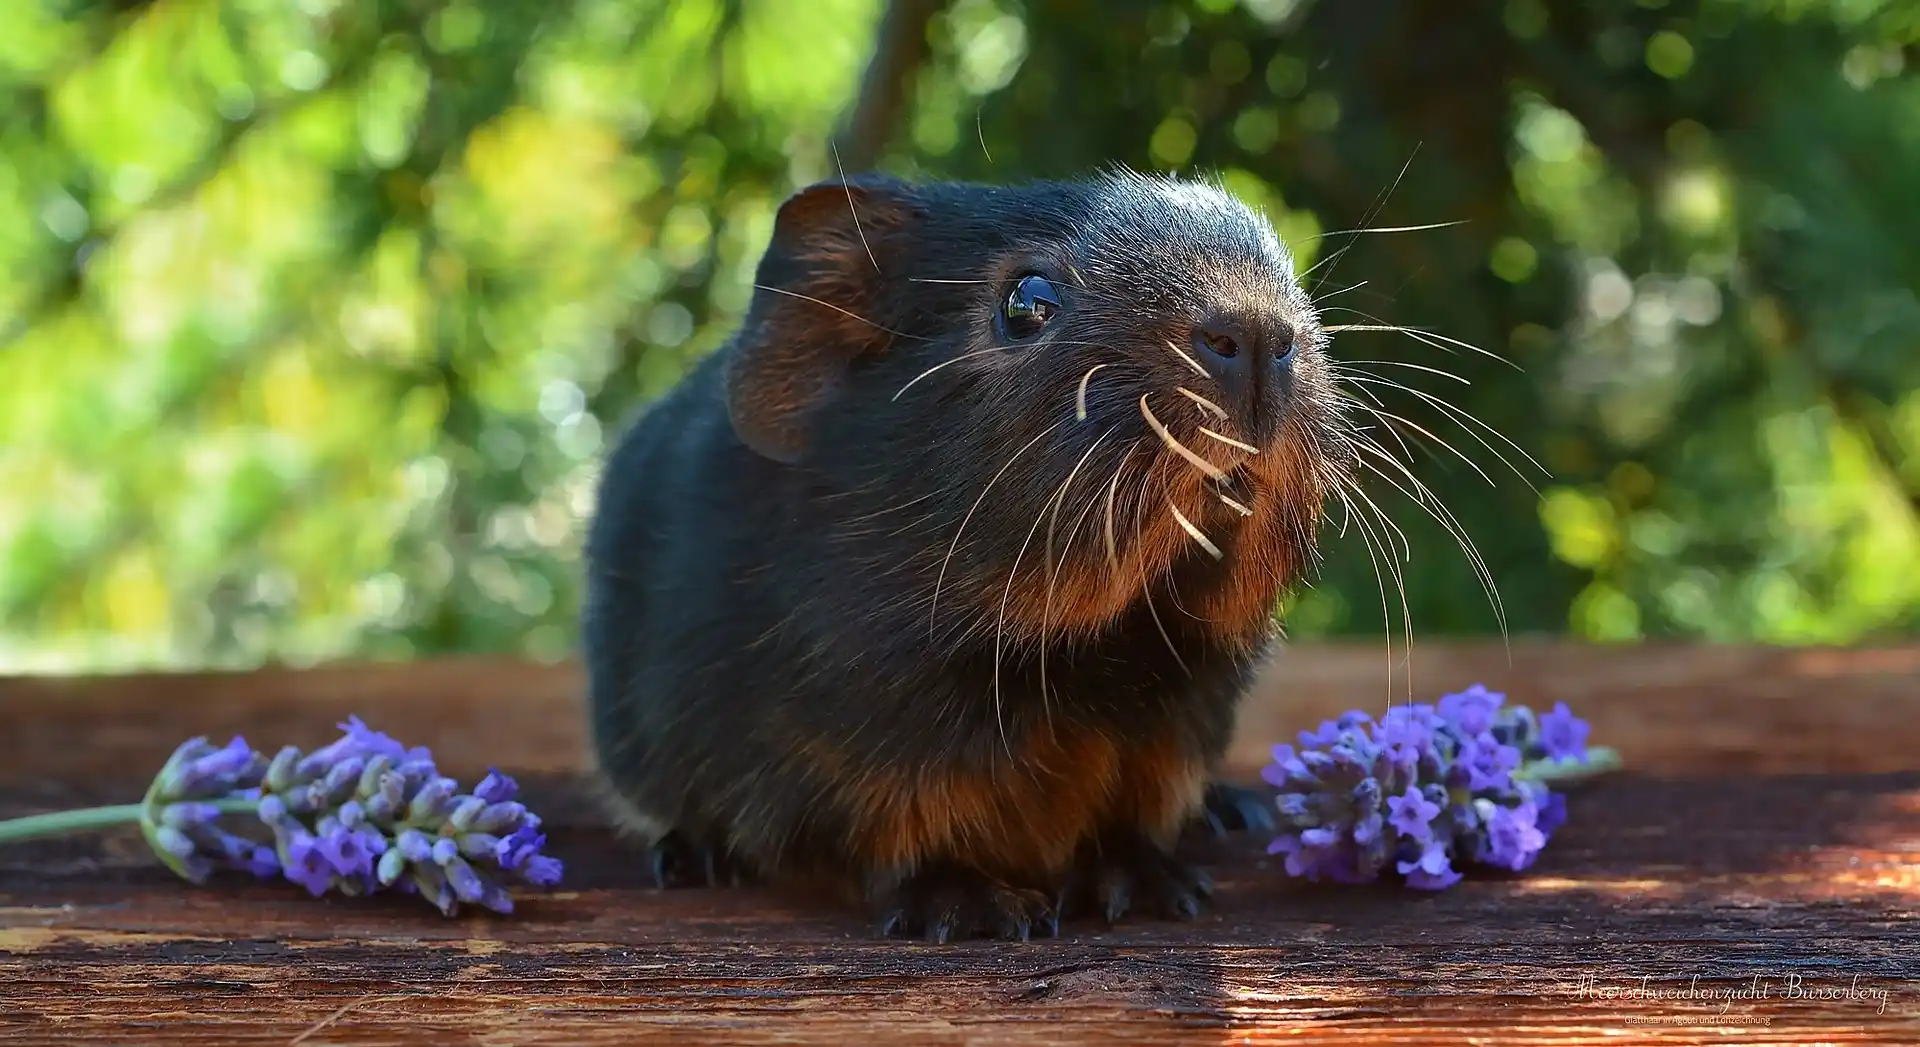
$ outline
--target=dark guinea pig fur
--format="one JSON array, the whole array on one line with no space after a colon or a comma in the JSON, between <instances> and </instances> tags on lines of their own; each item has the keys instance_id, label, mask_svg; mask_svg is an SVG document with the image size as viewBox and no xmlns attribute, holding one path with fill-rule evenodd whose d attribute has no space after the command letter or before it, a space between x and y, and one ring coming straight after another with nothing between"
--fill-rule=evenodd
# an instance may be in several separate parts
<instances>
[{"instance_id":1,"label":"dark guinea pig fur","mask_svg":"<svg viewBox=\"0 0 1920 1047\"><path fill-rule=\"evenodd\" d=\"M1252 794L1209 783L1232 732L1237 701L1271 641L1279 592L1312 567L1323 502L1352 462L1317 316L1268 222L1215 186L1120 171L1076 181L1006 186L907 183L873 175L811 186L782 204L742 330L639 418L608 459L588 542L584 637L596 755L619 818L649 842L656 876L671 884L733 875L832 881L865 895L889 932L1022 937L1082 905L1115 920L1130 908L1190 917L1210 884L1172 853L1181 828L1201 818L1246 829L1269 820Z\"/></svg>"}]
</instances>

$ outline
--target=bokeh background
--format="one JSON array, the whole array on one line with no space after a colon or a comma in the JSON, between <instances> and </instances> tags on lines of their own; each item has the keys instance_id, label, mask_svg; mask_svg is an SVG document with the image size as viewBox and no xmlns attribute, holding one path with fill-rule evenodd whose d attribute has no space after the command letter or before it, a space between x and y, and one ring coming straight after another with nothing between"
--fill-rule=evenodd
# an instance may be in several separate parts
<instances>
[{"instance_id":1,"label":"bokeh background","mask_svg":"<svg viewBox=\"0 0 1920 1047\"><path fill-rule=\"evenodd\" d=\"M1920 621L1920 3L1912 0L696 0L4 0L0 13L0 671L65 671L485 652L565 658L576 639L579 539L601 453L620 424L724 338L744 307L775 206L790 189L847 167L998 180L1075 174L1108 162L1213 175L1269 214L1314 272L1332 323L1408 325L1504 355L1516 368L1436 339L1358 330L1337 336L1335 353L1375 380L1351 388L1404 418L1395 452L1445 499L1497 582L1507 629L1619 642L1658 636L1790 643L1861 642L1914 633ZM1406 616L1357 533L1333 538L1325 577L1285 607L1294 635L1487 636L1503 624L1454 539L1386 483L1373 495L1402 526Z\"/></svg>"}]
</instances>

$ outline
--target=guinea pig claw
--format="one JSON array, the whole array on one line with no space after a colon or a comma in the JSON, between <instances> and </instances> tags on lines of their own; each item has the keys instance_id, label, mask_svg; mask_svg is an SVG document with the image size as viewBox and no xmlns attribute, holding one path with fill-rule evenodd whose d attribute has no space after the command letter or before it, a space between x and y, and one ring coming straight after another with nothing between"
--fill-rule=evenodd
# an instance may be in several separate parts
<instances>
[{"instance_id":1,"label":"guinea pig claw","mask_svg":"<svg viewBox=\"0 0 1920 1047\"><path fill-rule=\"evenodd\" d=\"M986 937L1009 941L1029 941L1036 926L1044 927L1057 936L1058 911L1041 892L1006 885L976 871L960 868L924 869L886 893L876 929L880 937L917 936L934 945L974 937Z\"/></svg>"},{"instance_id":2,"label":"guinea pig claw","mask_svg":"<svg viewBox=\"0 0 1920 1047\"><path fill-rule=\"evenodd\" d=\"M656 888L663 890L697 885L702 874L707 888L718 888L724 885L739 886L751 880L749 871L734 859L731 852L696 844L679 830L672 830L659 837L649 848L649 865Z\"/></svg>"},{"instance_id":3,"label":"guinea pig claw","mask_svg":"<svg viewBox=\"0 0 1920 1047\"><path fill-rule=\"evenodd\" d=\"M650 859L651 871L656 889L665 890L669 885L669 854L667 850L656 844L650 851Z\"/></svg>"},{"instance_id":4,"label":"guinea pig claw","mask_svg":"<svg viewBox=\"0 0 1920 1047\"><path fill-rule=\"evenodd\" d=\"M1206 873L1168 853L1143 838L1123 836L1084 856L1081 875L1096 905L1111 926L1138 908L1158 917L1189 921L1198 916L1204 899L1213 895L1214 883Z\"/></svg>"}]
</instances>

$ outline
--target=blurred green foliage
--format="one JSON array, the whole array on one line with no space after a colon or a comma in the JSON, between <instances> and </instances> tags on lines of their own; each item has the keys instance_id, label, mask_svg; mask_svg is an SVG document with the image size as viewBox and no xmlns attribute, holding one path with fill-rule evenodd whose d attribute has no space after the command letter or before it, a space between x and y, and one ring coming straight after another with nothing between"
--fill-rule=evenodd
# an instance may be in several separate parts
<instances>
[{"instance_id":1,"label":"blurred green foliage","mask_svg":"<svg viewBox=\"0 0 1920 1047\"><path fill-rule=\"evenodd\" d=\"M782 195L835 169L828 135L859 94L884 0L587 0L571 4L461 0L7 0L0 49L0 664L48 670L489 651L563 657L575 638L578 538L609 433L730 331ZM955 0L938 4L903 78L881 165L898 173L995 179L1074 174L1106 162L1212 173L1269 213L1315 271L1331 323L1410 325L1505 355L1517 370L1436 339L1354 330L1335 339L1341 358L1426 394L1356 383L1402 417L1407 463L1442 495L1492 570L1510 628L1616 640L1658 635L1793 642L1859 641L1920 626L1920 192L1920 14L1916 0L1184 0ZM1406 533L1398 560L1415 637L1493 632L1500 623L1453 538L1384 481L1371 488ZM1349 527L1318 584L1287 609L1295 634L1376 633L1405 619L1360 535ZM1331 232L1438 224L1446 227L1352 237Z\"/></svg>"}]
</instances>

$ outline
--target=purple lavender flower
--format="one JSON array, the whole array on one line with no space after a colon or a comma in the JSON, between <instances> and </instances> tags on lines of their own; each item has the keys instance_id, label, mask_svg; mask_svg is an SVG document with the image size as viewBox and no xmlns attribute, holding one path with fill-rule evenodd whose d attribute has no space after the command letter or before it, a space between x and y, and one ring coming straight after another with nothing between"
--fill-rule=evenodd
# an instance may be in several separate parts
<instances>
[{"instance_id":1,"label":"purple lavender flower","mask_svg":"<svg viewBox=\"0 0 1920 1047\"><path fill-rule=\"evenodd\" d=\"M1539 718L1540 742L1549 758L1584 760L1589 727L1585 721L1573 715L1564 701L1556 703L1554 708Z\"/></svg>"},{"instance_id":2,"label":"purple lavender flower","mask_svg":"<svg viewBox=\"0 0 1920 1047\"><path fill-rule=\"evenodd\" d=\"M277 856L272 848L254 844L237 837L231 837L245 845L236 852L230 852L230 858L258 879L270 879L280 876L283 870Z\"/></svg>"},{"instance_id":3,"label":"purple lavender flower","mask_svg":"<svg viewBox=\"0 0 1920 1047\"><path fill-rule=\"evenodd\" d=\"M1408 886L1420 890L1442 890L1458 882L1463 878L1463 874L1453 869L1446 845L1436 840L1429 840L1419 851L1415 858L1398 862L1395 869L1405 877Z\"/></svg>"},{"instance_id":4,"label":"purple lavender flower","mask_svg":"<svg viewBox=\"0 0 1920 1047\"><path fill-rule=\"evenodd\" d=\"M1545 836L1549 836L1566 822L1566 804L1564 795L1557 793L1549 793L1545 801L1541 804L1536 820L1536 828Z\"/></svg>"},{"instance_id":5,"label":"purple lavender flower","mask_svg":"<svg viewBox=\"0 0 1920 1047\"><path fill-rule=\"evenodd\" d=\"M409 760L431 761L430 751L423 747L409 749L385 734L371 729L356 716L350 716L346 722L338 725L344 733L342 738L310 754L302 761L301 774L307 778L316 777L327 769L355 758L364 761L381 755L396 763Z\"/></svg>"},{"instance_id":6,"label":"purple lavender flower","mask_svg":"<svg viewBox=\"0 0 1920 1047\"><path fill-rule=\"evenodd\" d=\"M218 749L202 737L180 745L155 777L141 804L63 812L0 822L0 840L26 838L126 822L138 824L155 855L179 876L199 884L221 869L240 871L262 879L282 878L317 897L327 894L362 895L385 889L420 895L451 916L464 901L505 913L512 912L511 885L551 888L560 882L564 865L542 851L547 840L538 817L517 800L517 782L494 769L468 794L437 772L429 749L405 746L351 716L337 740L308 754L287 746L268 759L238 737ZM256 837L236 830L235 817L254 827Z\"/></svg>"},{"instance_id":7,"label":"purple lavender flower","mask_svg":"<svg viewBox=\"0 0 1920 1047\"><path fill-rule=\"evenodd\" d=\"M1521 762L1521 752L1513 746L1499 743L1490 731L1468 740L1458 753L1457 766L1465 769L1468 778L1467 789L1475 793L1509 788L1511 782L1511 772L1517 769Z\"/></svg>"},{"instance_id":8,"label":"purple lavender flower","mask_svg":"<svg viewBox=\"0 0 1920 1047\"><path fill-rule=\"evenodd\" d=\"M1463 691L1442 696L1438 704L1438 715L1455 726L1465 735L1472 737L1487 731L1493 726L1493 718L1504 700L1504 694L1489 691L1484 685L1477 683Z\"/></svg>"},{"instance_id":9,"label":"purple lavender flower","mask_svg":"<svg viewBox=\"0 0 1920 1047\"><path fill-rule=\"evenodd\" d=\"M333 884L336 872L320 841L302 827L285 830L279 850L279 859L288 880L305 888L315 897L323 895Z\"/></svg>"},{"instance_id":10,"label":"purple lavender flower","mask_svg":"<svg viewBox=\"0 0 1920 1047\"><path fill-rule=\"evenodd\" d=\"M1434 734L1438 719L1432 707L1425 705L1393 706L1381 720L1375 737L1382 746L1405 745L1422 752L1430 750L1434 744Z\"/></svg>"},{"instance_id":11,"label":"purple lavender flower","mask_svg":"<svg viewBox=\"0 0 1920 1047\"><path fill-rule=\"evenodd\" d=\"M494 858L503 869L512 870L522 867L538 854L545 840L544 835L538 833L533 826L524 825L511 835L497 840L494 844Z\"/></svg>"},{"instance_id":12,"label":"purple lavender flower","mask_svg":"<svg viewBox=\"0 0 1920 1047\"><path fill-rule=\"evenodd\" d=\"M564 872L561 861L547 854L534 854L527 858L520 867L522 877L529 883L539 888L548 889L558 885Z\"/></svg>"},{"instance_id":13,"label":"purple lavender flower","mask_svg":"<svg viewBox=\"0 0 1920 1047\"><path fill-rule=\"evenodd\" d=\"M1432 839L1431 823L1440 813L1441 807L1427 798L1418 787L1410 784L1403 795L1389 797L1387 801L1390 811L1389 821L1395 831L1424 845Z\"/></svg>"},{"instance_id":14,"label":"purple lavender flower","mask_svg":"<svg viewBox=\"0 0 1920 1047\"><path fill-rule=\"evenodd\" d=\"M1528 868L1546 842L1546 836L1538 829L1536 808L1531 801L1525 801L1514 807L1492 806L1486 817L1486 832L1476 859L1488 864L1517 871Z\"/></svg>"},{"instance_id":15,"label":"purple lavender flower","mask_svg":"<svg viewBox=\"0 0 1920 1047\"><path fill-rule=\"evenodd\" d=\"M1289 875L1315 880L1335 877L1335 868L1339 861L1337 834L1328 829L1308 829L1295 834L1278 836L1269 846L1269 854L1284 854L1284 864Z\"/></svg>"},{"instance_id":16,"label":"purple lavender flower","mask_svg":"<svg viewBox=\"0 0 1920 1047\"><path fill-rule=\"evenodd\" d=\"M319 840L319 848L338 876L351 879L362 879L371 873L376 854L386 849L386 839L375 833L372 839L379 841L375 845L355 828L351 828L337 820L323 818L321 822L322 830Z\"/></svg>"},{"instance_id":17,"label":"purple lavender flower","mask_svg":"<svg viewBox=\"0 0 1920 1047\"><path fill-rule=\"evenodd\" d=\"M224 747L216 748L204 737L194 738L178 747L160 771L137 810L142 832L156 856L179 876L199 884L223 867L254 871L258 864L251 848L243 852L226 842L227 834L214 823L233 798L258 788L267 763L238 735Z\"/></svg>"},{"instance_id":18,"label":"purple lavender flower","mask_svg":"<svg viewBox=\"0 0 1920 1047\"><path fill-rule=\"evenodd\" d=\"M464 901L507 913L514 907L506 886L513 882L546 889L558 883L563 869L559 861L541 853L546 837L538 832L539 818L516 801L517 782L494 769L468 794L461 794L458 783L439 774L427 749L406 747L353 717L341 726L343 737L305 757L275 758L269 778L274 792L263 798L260 816L278 835L289 877L317 894L329 889L352 895L388 889L418 894L451 916Z\"/></svg>"},{"instance_id":19,"label":"purple lavender flower","mask_svg":"<svg viewBox=\"0 0 1920 1047\"><path fill-rule=\"evenodd\" d=\"M1531 866L1551 836L1565 821L1565 800L1547 786L1557 761L1612 752L1586 749L1587 726L1561 704L1542 718L1523 706L1507 706L1504 696L1477 684L1428 704L1396 705L1376 722L1356 710L1299 735L1299 746L1277 745L1262 777L1277 788L1280 833L1269 847L1292 877L1353 883L1372 882L1391 867L1412 889L1441 890L1460 881L1467 862L1518 872Z\"/></svg>"},{"instance_id":20,"label":"purple lavender flower","mask_svg":"<svg viewBox=\"0 0 1920 1047\"><path fill-rule=\"evenodd\" d=\"M489 804L497 804L512 801L517 793L517 786L513 779L502 774L494 769L490 769L488 774L476 785L473 795Z\"/></svg>"}]
</instances>

